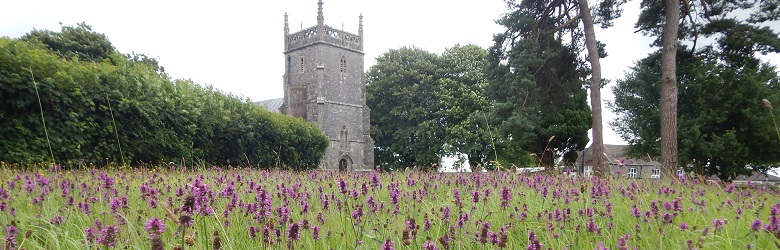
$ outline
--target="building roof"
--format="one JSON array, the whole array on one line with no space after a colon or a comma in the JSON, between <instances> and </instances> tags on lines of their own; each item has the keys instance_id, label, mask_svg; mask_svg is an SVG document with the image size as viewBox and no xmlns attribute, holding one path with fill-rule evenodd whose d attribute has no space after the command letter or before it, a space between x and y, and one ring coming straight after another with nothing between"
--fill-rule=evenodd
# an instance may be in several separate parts
<instances>
[{"instance_id":1,"label":"building roof","mask_svg":"<svg viewBox=\"0 0 780 250\"><path fill-rule=\"evenodd\" d=\"M282 106L283 102L283 98L277 98L273 99L270 99L254 102L254 104L262 106L267 110L276 113L280 113L280 107Z\"/></svg>"},{"instance_id":2,"label":"building roof","mask_svg":"<svg viewBox=\"0 0 780 250\"><path fill-rule=\"evenodd\" d=\"M625 166L660 166L659 162L647 157L636 158L627 156L626 153L629 145L622 145L604 144L604 159L605 163L616 165L620 162ZM593 165L594 163L590 148L590 146L583 151L579 151L576 165L584 166ZM582 156L584 151L584 157Z\"/></svg>"},{"instance_id":3,"label":"building roof","mask_svg":"<svg viewBox=\"0 0 780 250\"><path fill-rule=\"evenodd\" d=\"M761 182L765 181L770 182L780 182L780 177L775 176L761 173L759 172L755 172L750 176L748 177L744 175L741 175L736 178L735 181L748 181L746 180Z\"/></svg>"}]
</instances>

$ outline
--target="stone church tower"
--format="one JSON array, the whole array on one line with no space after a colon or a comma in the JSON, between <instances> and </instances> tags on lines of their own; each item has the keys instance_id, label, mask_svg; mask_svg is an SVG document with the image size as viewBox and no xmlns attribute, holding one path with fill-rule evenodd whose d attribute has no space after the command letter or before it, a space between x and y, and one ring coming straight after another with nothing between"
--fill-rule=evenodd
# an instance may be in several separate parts
<instances>
[{"instance_id":1,"label":"stone church tower","mask_svg":"<svg viewBox=\"0 0 780 250\"><path fill-rule=\"evenodd\" d=\"M364 72L363 34L362 15L359 16L360 22L357 35L325 25L322 8L323 2L319 0L318 7L317 25L294 33L290 33L287 14L285 12L284 40L285 73L283 77L284 89L283 105L279 108L282 113L303 119L317 124L329 138L330 143L320 164L320 169L357 170L373 170L374 162L373 153L374 143L370 135L370 111L366 104L366 90Z\"/></svg>"}]
</instances>

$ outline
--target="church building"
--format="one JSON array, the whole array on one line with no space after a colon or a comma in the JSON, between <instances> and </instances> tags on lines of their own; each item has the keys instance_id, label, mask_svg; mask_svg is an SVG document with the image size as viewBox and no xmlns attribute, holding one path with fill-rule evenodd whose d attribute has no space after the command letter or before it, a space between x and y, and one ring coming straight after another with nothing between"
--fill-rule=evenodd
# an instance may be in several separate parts
<instances>
[{"instance_id":1,"label":"church building","mask_svg":"<svg viewBox=\"0 0 780 250\"><path fill-rule=\"evenodd\" d=\"M366 104L366 91L364 69L363 34L362 14L359 18L358 34L349 33L324 24L322 1L318 3L317 25L294 33L290 32L287 13L284 17L284 53L285 73L283 77L284 96L280 103L279 112L304 119L305 121L315 123L328 137L330 142L324 157L320 163L320 168L344 171L349 170L373 170L374 162L373 154L374 143L370 135L370 110ZM261 103L267 106L272 99Z\"/></svg>"}]
</instances>

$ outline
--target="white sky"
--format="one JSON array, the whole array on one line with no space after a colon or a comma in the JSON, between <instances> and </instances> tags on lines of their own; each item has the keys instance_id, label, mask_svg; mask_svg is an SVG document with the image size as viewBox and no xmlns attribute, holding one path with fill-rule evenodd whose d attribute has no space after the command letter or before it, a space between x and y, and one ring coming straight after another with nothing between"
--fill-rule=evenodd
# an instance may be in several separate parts
<instances>
[{"instance_id":1,"label":"white sky","mask_svg":"<svg viewBox=\"0 0 780 250\"><path fill-rule=\"evenodd\" d=\"M288 13L291 32L316 25L317 0L258 1L169 1L147 0L123 1L79 0L70 1L50 0L27 0L23 1L6 1L0 11L0 36L19 37L35 28L60 31L59 22L70 26L83 21L92 26L94 31L106 34L117 49L123 53L137 52L156 58L173 78L189 78L200 84L210 84L223 91L257 100L282 97L283 53L283 30L284 12ZM493 21L508 11L503 0L416 0L377 1L369 0L324 0L324 17L326 25L357 34L359 14L364 14L365 70L375 63L375 58L386 51L406 46L415 46L438 54L456 44L475 44L485 48L492 46L492 35L504 30ZM604 79L622 78L629 67L653 50L648 45L652 40L634 32L633 25L638 15L638 0L625 4L623 16L610 30L596 30L597 39L606 44L609 56L601 61ZM625 144L606 124L615 117L606 106L606 101L612 99L611 84L602 89L604 120L604 143L609 144ZM780 57L774 54L773 63L780 62Z\"/></svg>"}]
</instances>

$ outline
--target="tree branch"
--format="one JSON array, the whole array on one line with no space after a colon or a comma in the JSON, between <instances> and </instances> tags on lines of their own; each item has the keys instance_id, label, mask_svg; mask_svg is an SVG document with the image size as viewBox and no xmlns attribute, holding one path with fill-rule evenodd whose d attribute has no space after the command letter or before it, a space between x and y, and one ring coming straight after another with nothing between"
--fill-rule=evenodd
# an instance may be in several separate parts
<instances>
[{"instance_id":1,"label":"tree branch","mask_svg":"<svg viewBox=\"0 0 780 250\"><path fill-rule=\"evenodd\" d=\"M539 32L545 35L549 35L557 32L563 29L577 21L581 18L581 13L578 13L577 15L572 18L568 20L563 24L554 28L554 29L541 32Z\"/></svg>"},{"instance_id":2,"label":"tree branch","mask_svg":"<svg viewBox=\"0 0 780 250\"><path fill-rule=\"evenodd\" d=\"M699 34L695 20L693 19L692 12L693 12L691 8L690 0L685 0L681 2L683 2L685 7L685 14L688 18L691 24L691 26L693 30L693 39L694 37L693 44L691 54L693 54L697 45L697 42ZM683 16L681 23L682 27L685 21L685 18Z\"/></svg>"},{"instance_id":3,"label":"tree branch","mask_svg":"<svg viewBox=\"0 0 780 250\"><path fill-rule=\"evenodd\" d=\"M639 33L639 32L648 30L656 28L661 28L664 26L662 25L654 25L650 26L642 27L634 31L634 33Z\"/></svg>"}]
</instances>

